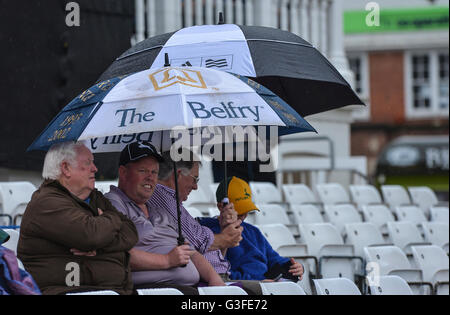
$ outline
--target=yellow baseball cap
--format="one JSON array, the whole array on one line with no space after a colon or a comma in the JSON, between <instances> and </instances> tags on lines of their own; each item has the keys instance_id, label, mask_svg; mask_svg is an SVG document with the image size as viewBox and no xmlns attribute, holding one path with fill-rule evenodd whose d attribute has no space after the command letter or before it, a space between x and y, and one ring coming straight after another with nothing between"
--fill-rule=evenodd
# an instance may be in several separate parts
<instances>
[{"instance_id":1,"label":"yellow baseball cap","mask_svg":"<svg viewBox=\"0 0 450 315\"><path fill-rule=\"evenodd\" d=\"M225 193L225 180L220 183L218 187L216 192L216 196L217 202L221 202L226 197L228 197L229 201L234 204L234 208L239 215L242 215L255 210L259 210L255 205L252 200L252 193L250 187L247 182L234 176L227 179L228 187L228 194Z\"/></svg>"}]
</instances>

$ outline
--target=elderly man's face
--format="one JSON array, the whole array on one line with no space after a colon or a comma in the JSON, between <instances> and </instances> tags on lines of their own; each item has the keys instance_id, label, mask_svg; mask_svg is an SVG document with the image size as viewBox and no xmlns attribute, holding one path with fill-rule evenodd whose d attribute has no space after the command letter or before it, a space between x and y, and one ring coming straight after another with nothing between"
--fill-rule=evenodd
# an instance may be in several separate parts
<instances>
[{"instance_id":1,"label":"elderly man's face","mask_svg":"<svg viewBox=\"0 0 450 315\"><path fill-rule=\"evenodd\" d=\"M148 157L144 157L135 162L129 163L125 166L121 166L119 170L119 174L121 178L121 188L127 195L131 199L139 204L143 204L149 200L153 193L157 183L159 170L159 163L154 158Z\"/></svg>"},{"instance_id":2,"label":"elderly man's face","mask_svg":"<svg viewBox=\"0 0 450 315\"><path fill-rule=\"evenodd\" d=\"M81 199L86 199L95 187L95 174L98 170L94 163L94 159L93 155L88 148L83 146L77 149L76 163L71 164L67 162L67 184L71 192Z\"/></svg>"},{"instance_id":3,"label":"elderly man's face","mask_svg":"<svg viewBox=\"0 0 450 315\"><path fill-rule=\"evenodd\" d=\"M178 177L178 182L179 194L180 202L187 201L188 197L192 190L196 190L198 189L197 180L199 177L199 164L195 162L193 167L187 175L183 175L185 174L179 170Z\"/></svg>"}]
</instances>

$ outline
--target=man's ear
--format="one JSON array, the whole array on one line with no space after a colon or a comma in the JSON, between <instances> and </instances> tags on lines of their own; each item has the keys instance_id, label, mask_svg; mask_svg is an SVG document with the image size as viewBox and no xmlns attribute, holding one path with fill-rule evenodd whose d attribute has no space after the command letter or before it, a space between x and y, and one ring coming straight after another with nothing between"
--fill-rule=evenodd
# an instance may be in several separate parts
<instances>
[{"instance_id":1,"label":"man's ear","mask_svg":"<svg viewBox=\"0 0 450 315\"><path fill-rule=\"evenodd\" d=\"M118 170L119 174L119 177L121 177L125 175L127 170L125 166L124 165L120 165Z\"/></svg>"},{"instance_id":2,"label":"man's ear","mask_svg":"<svg viewBox=\"0 0 450 315\"><path fill-rule=\"evenodd\" d=\"M60 166L61 172L62 175L66 177L70 177L71 175L71 169L70 165L67 161L63 161Z\"/></svg>"}]
</instances>

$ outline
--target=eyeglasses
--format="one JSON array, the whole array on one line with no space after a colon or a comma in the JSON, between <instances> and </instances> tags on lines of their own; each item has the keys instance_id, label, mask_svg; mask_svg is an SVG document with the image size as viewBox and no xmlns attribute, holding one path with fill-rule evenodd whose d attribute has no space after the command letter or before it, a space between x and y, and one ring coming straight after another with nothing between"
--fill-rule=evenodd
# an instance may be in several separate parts
<instances>
[{"instance_id":1,"label":"eyeglasses","mask_svg":"<svg viewBox=\"0 0 450 315\"><path fill-rule=\"evenodd\" d=\"M200 179L201 178L188 174L188 177L189 175L192 179L193 178L195 184L199 184L198 183Z\"/></svg>"}]
</instances>

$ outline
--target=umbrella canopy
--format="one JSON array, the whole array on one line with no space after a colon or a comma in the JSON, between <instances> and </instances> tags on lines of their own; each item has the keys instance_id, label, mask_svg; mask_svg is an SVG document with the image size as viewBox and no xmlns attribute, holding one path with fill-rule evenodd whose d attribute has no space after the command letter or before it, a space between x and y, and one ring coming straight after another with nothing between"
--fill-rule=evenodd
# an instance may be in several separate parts
<instances>
[{"instance_id":1,"label":"umbrella canopy","mask_svg":"<svg viewBox=\"0 0 450 315\"><path fill-rule=\"evenodd\" d=\"M199 127L195 125L200 123L202 127L215 126L279 126L280 135L306 131L315 131L313 127L281 99L269 90L247 78L212 69L195 67L165 67L158 69L151 69L138 72L128 76L117 77L95 85L78 96L61 111L27 150L47 150L55 143L71 140L86 140L96 144L111 142L112 146L103 146L102 152L120 151L126 144L135 140L148 140L154 144L159 145L165 137L161 134L153 138L152 132L168 130L181 126L188 128Z\"/></svg>"},{"instance_id":2,"label":"umbrella canopy","mask_svg":"<svg viewBox=\"0 0 450 315\"><path fill-rule=\"evenodd\" d=\"M208 25L188 27L173 33L169 33L153 37L140 42L120 56L101 76L100 81L150 68L158 68L163 66L165 52L170 55L170 62L172 66L188 65L211 68L228 71L249 77L268 88L294 108L300 115L305 116L349 105L364 104L358 97L346 81L329 61L312 45L295 34L278 29L258 26L245 26L230 24Z\"/></svg>"}]
</instances>

